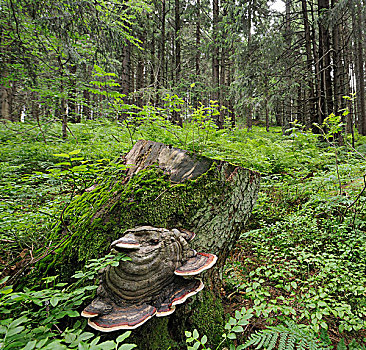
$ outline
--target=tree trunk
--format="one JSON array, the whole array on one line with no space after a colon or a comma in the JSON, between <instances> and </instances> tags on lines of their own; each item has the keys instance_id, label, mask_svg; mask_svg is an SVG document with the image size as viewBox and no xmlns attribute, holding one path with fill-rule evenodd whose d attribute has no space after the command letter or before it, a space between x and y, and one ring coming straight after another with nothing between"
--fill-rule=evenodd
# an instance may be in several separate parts
<instances>
[{"instance_id":1,"label":"tree trunk","mask_svg":"<svg viewBox=\"0 0 366 350\"><path fill-rule=\"evenodd\" d=\"M158 53L158 60L160 64L159 66L158 77L158 81L159 87L164 86L165 81L166 77L165 62L165 41L166 11L166 7L165 0L161 0L161 34L160 49Z\"/></svg>"},{"instance_id":2,"label":"tree trunk","mask_svg":"<svg viewBox=\"0 0 366 350\"><path fill-rule=\"evenodd\" d=\"M320 18L319 23L319 51L320 69L322 86L321 87L322 106L321 113L321 124L329 114L333 112L333 105L332 82L331 74L332 69L330 56L331 52L330 45L330 35L328 25L326 24L325 15L327 10L329 10L329 0L319 0L318 5L318 13Z\"/></svg>"},{"instance_id":3,"label":"tree trunk","mask_svg":"<svg viewBox=\"0 0 366 350\"><path fill-rule=\"evenodd\" d=\"M195 46L196 51L195 58L195 71L197 78L200 74L200 59L201 53L200 49L201 33L200 23L201 19L200 10L201 12L200 5L201 7L200 0L196 0L196 25L195 40L196 48Z\"/></svg>"},{"instance_id":4,"label":"tree trunk","mask_svg":"<svg viewBox=\"0 0 366 350\"><path fill-rule=\"evenodd\" d=\"M156 142L140 140L121 161L130 168L119 173L119 178L115 178L115 173L111 173L111 177L104 177L95 189L75 199L69 206L64 215L68 220L68 232L74 232L71 238L58 250L56 255L42 261L43 267L58 273L66 278L83 265L89 259L103 255L109 251L109 245L127 229L139 226L149 225L155 227L186 229L196 234L191 246L198 251L216 254L218 258L216 266L203 274L205 289L195 297L181 306L169 317L154 318L134 331L132 341L138 344L138 348L146 350L165 349L179 349L186 348L183 331L197 328L201 335L206 334L214 346L221 341L224 314L220 299L221 275L225 261L243 229L255 202L259 188L260 174L225 162L194 155L182 150ZM65 231L60 223L51 240L64 238Z\"/></svg>"},{"instance_id":5,"label":"tree trunk","mask_svg":"<svg viewBox=\"0 0 366 350\"><path fill-rule=\"evenodd\" d=\"M355 3L352 7L351 5L352 22L354 37L354 53L355 69L355 73L357 88L357 97L359 120L359 131L361 135L366 135L366 117L365 94L365 80L363 62L362 32L361 13L361 5L359 1L357 1L357 8ZM357 16L356 13L357 9L359 10Z\"/></svg>"},{"instance_id":6,"label":"tree trunk","mask_svg":"<svg viewBox=\"0 0 366 350\"><path fill-rule=\"evenodd\" d=\"M174 41L174 45L172 46L174 50L174 55L175 67L173 77L174 86L178 86L181 76L181 40L180 36L181 26L180 0L175 0L175 7L174 12L175 10ZM172 110L172 121L179 126L183 126L183 121L181 116L178 111Z\"/></svg>"},{"instance_id":7,"label":"tree trunk","mask_svg":"<svg viewBox=\"0 0 366 350\"><path fill-rule=\"evenodd\" d=\"M284 136L287 132L287 130L291 127L290 123L291 119L291 91L290 93L292 83L291 80L292 73L291 72L291 62L288 62L288 70L287 74L288 92L285 97L284 106L285 106L284 111L282 125L282 131ZM292 33L291 26L291 4L292 0L286 0L285 4L286 12L286 25L285 29L286 45L288 52L291 52Z\"/></svg>"},{"instance_id":8,"label":"tree trunk","mask_svg":"<svg viewBox=\"0 0 366 350\"><path fill-rule=\"evenodd\" d=\"M307 75L307 83L309 91L308 90L309 99L306 105L306 113L305 117L307 122L307 128L313 128L313 124L317 122L317 116L315 100L314 93L313 74L313 70L312 66L313 62L311 44L310 26L309 24L307 6L306 0L302 0L302 10L304 26L305 36L306 57Z\"/></svg>"},{"instance_id":9,"label":"tree trunk","mask_svg":"<svg viewBox=\"0 0 366 350\"><path fill-rule=\"evenodd\" d=\"M124 95L123 99L124 103L128 104L129 98L129 94L131 90L130 86L131 58L131 44L129 41L124 43L124 45L122 49L122 63L120 88L120 92ZM121 113L120 112L119 119L123 119L127 118L128 115Z\"/></svg>"},{"instance_id":10,"label":"tree trunk","mask_svg":"<svg viewBox=\"0 0 366 350\"><path fill-rule=\"evenodd\" d=\"M1 86L1 118L5 120L11 121L12 120L11 115L11 89L7 87L3 86Z\"/></svg>"},{"instance_id":11,"label":"tree trunk","mask_svg":"<svg viewBox=\"0 0 366 350\"><path fill-rule=\"evenodd\" d=\"M180 0L175 0L175 82L178 83L180 78L181 66L181 43L180 34L181 28L180 7Z\"/></svg>"},{"instance_id":12,"label":"tree trunk","mask_svg":"<svg viewBox=\"0 0 366 350\"><path fill-rule=\"evenodd\" d=\"M213 47L212 68L213 90L213 99L219 103L220 97L219 92L220 94L219 67L219 51L218 34L219 12L219 0L213 0ZM216 124L220 127L220 115L218 115L216 121L215 119Z\"/></svg>"},{"instance_id":13,"label":"tree trunk","mask_svg":"<svg viewBox=\"0 0 366 350\"><path fill-rule=\"evenodd\" d=\"M81 121L80 114L78 113L77 106L77 97L76 76L77 66L74 64L69 66L70 77L69 80L69 88L68 101L67 103L69 108L68 109L68 113L69 119L71 123L80 123Z\"/></svg>"},{"instance_id":14,"label":"tree trunk","mask_svg":"<svg viewBox=\"0 0 366 350\"><path fill-rule=\"evenodd\" d=\"M321 82L320 66L319 57L317 49L316 35L315 30L315 22L316 24L314 13L314 9L313 2L311 2L310 5L312 21L313 24L311 28L311 34L313 53L315 64L315 96L314 96L316 103L317 119L315 123L322 124L322 114L323 104ZM312 124L312 131L315 133L320 133L319 128ZM321 43L319 40L319 46ZM319 50L320 52L320 47Z\"/></svg>"},{"instance_id":15,"label":"tree trunk","mask_svg":"<svg viewBox=\"0 0 366 350\"><path fill-rule=\"evenodd\" d=\"M252 103L248 103L247 108L247 130L248 132L252 131L253 117L253 107Z\"/></svg>"}]
</instances>

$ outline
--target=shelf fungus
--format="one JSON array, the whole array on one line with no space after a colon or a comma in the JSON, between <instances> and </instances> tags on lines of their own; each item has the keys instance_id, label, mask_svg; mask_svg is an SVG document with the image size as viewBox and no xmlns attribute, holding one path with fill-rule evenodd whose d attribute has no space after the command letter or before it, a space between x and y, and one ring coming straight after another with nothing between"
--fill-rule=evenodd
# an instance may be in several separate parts
<instances>
[{"instance_id":1,"label":"shelf fungus","mask_svg":"<svg viewBox=\"0 0 366 350\"><path fill-rule=\"evenodd\" d=\"M97 297L91 304L84 309L81 315L89 319L88 324L95 329L105 332L123 329L133 329L138 327L154 316L160 317L172 314L175 310L175 306L183 303L191 296L202 290L204 286L200 279L192 277L212 267L217 259L216 255L205 253L198 253L189 246L189 242L194 238L194 233L184 230L157 228L149 226L143 226L126 231L122 237L111 244L111 250L126 253L131 259L127 261L121 261L118 266L110 266L100 271L100 284L97 290Z\"/></svg>"}]
</instances>

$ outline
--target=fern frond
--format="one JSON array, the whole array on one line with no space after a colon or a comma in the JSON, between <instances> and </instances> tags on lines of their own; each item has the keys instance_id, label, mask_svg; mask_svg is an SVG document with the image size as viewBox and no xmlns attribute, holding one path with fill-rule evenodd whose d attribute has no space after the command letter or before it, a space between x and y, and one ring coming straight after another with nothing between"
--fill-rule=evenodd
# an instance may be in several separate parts
<instances>
[{"instance_id":1,"label":"fern frond","mask_svg":"<svg viewBox=\"0 0 366 350\"><path fill-rule=\"evenodd\" d=\"M264 344L271 335L271 333L265 332L263 332L263 337L262 335L261 340L260 342L256 348L256 349L260 349L262 348Z\"/></svg>"},{"instance_id":2,"label":"fern frond","mask_svg":"<svg viewBox=\"0 0 366 350\"><path fill-rule=\"evenodd\" d=\"M291 333L293 334L289 334L288 337L286 346L286 350L294 350L295 346L295 343L297 338L297 334Z\"/></svg>"},{"instance_id":3,"label":"fern frond","mask_svg":"<svg viewBox=\"0 0 366 350\"><path fill-rule=\"evenodd\" d=\"M251 336L245 344L245 348L250 346L253 345L255 346L256 345L260 342L261 338L261 333L259 332L257 332L251 335Z\"/></svg>"},{"instance_id":4,"label":"fern frond","mask_svg":"<svg viewBox=\"0 0 366 350\"><path fill-rule=\"evenodd\" d=\"M271 350L274 349L277 343L278 337L279 337L279 333L273 333L273 336L269 345L268 346L267 350Z\"/></svg>"},{"instance_id":5,"label":"fern frond","mask_svg":"<svg viewBox=\"0 0 366 350\"><path fill-rule=\"evenodd\" d=\"M330 347L322 342L315 334L308 330L302 328L297 324L292 321L285 321L286 325L282 325L272 326L252 334L244 345L244 349L252 345L257 347L255 349L262 349L271 350L275 348L278 340L279 340L278 346L278 350L330 350Z\"/></svg>"},{"instance_id":6,"label":"fern frond","mask_svg":"<svg viewBox=\"0 0 366 350\"><path fill-rule=\"evenodd\" d=\"M342 338L338 344L337 345L337 350L347 350L347 347L343 338Z\"/></svg>"},{"instance_id":7,"label":"fern frond","mask_svg":"<svg viewBox=\"0 0 366 350\"><path fill-rule=\"evenodd\" d=\"M279 345L278 350L287 350L286 344L287 346L287 340L288 334L289 333L281 331L279 335L280 337ZM288 350L290 350L289 348Z\"/></svg>"},{"instance_id":8,"label":"fern frond","mask_svg":"<svg viewBox=\"0 0 366 350\"><path fill-rule=\"evenodd\" d=\"M297 350L306 350L307 348L307 343L305 339L302 339L298 345L297 348Z\"/></svg>"},{"instance_id":9,"label":"fern frond","mask_svg":"<svg viewBox=\"0 0 366 350\"><path fill-rule=\"evenodd\" d=\"M273 333L269 333L267 337L266 337L264 342L263 344L263 348L267 350L269 350L269 344L270 344L272 339L274 335Z\"/></svg>"}]
</instances>

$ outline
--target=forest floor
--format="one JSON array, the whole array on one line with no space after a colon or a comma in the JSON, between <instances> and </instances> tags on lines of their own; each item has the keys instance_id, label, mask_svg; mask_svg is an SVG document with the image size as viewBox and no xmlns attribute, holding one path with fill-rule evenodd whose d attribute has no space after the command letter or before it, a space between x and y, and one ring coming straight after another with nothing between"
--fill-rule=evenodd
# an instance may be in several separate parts
<instances>
[{"instance_id":1,"label":"forest floor","mask_svg":"<svg viewBox=\"0 0 366 350\"><path fill-rule=\"evenodd\" d=\"M194 123L186 124L183 128L149 123L137 125L121 125L107 121L97 122L91 121L83 124L70 125L73 134L65 141L60 138L60 125L53 124L41 132L34 124L4 124L0 126L0 241L3 248L0 252L0 278L9 277L7 285L1 289L0 312L8 308L9 319L0 320L0 345L12 322L14 327L24 327L13 334L23 334L24 339L32 339L31 331L24 335L27 322L34 323L28 313L22 321L19 307L14 297L11 302L5 298L15 292L8 286L31 268L31 263L41 257L36 254L47 249L50 231L71 196L88 188L105 169L116 164L115 160L130 149L134 141L142 138L161 142L200 153L212 158L222 159L262 172L261 190L250 220L225 268L223 298L226 307L235 319L235 311L245 307L250 322L243 328L238 328L235 344L243 343L259 330L275 328L291 319L305 332L314 336L324 345L339 349L365 349L366 339L366 184L366 139L357 135L355 150L346 141L346 146L338 147L298 128L284 138L276 127L269 133L257 126L250 132L238 129L217 130L213 127ZM53 307L68 298L60 296L58 300L52 299L50 283L55 287L55 279L41 281L35 288L44 288L45 292L41 297L26 291L23 295L23 307L30 299L50 302ZM73 341L85 333L66 331L71 334L67 343L64 337L60 344L68 343L70 348ZM76 317L70 306L64 316ZM72 330L82 326L71 322L68 327ZM54 325L56 330L61 318L54 318ZM51 344L49 335L44 344ZM78 303L73 304L74 311L82 301ZM46 334L37 340L46 339Z\"/></svg>"}]
</instances>

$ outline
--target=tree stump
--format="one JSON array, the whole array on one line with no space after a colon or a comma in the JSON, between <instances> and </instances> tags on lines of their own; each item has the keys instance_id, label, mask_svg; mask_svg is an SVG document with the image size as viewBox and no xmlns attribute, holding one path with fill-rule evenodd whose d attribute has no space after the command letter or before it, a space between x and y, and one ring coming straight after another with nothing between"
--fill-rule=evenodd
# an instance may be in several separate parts
<instances>
[{"instance_id":1,"label":"tree stump","mask_svg":"<svg viewBox=\"0 0 366 350\"><path fill-rule=\"evenodd\" d=\"M60 247L52 261L45 262L66 277L91 258L99 257L108 252L110 244L126 230L134 227L147 225L157 227L185 229L193 232L197 235L191 244L195 250L213 253L219 257L215 267L204 273L205 289L183 305L178 307L175 313L167 317L155 318L133 331L133 341L138 344L138 348L146 350L185 348L184 331L197 328L201 335L206 334L212 344L220 342L223 328L223 310L220 298L222 268L230 251L234 246L253 208L259 188L260 174L226 162L211 159L156 142L139 140L120 162L128 166L127 170L109 174L103 181L90 191L75 199L68 208L65 214L70 230L73 234L72 238ZM62 234L61 224L58 234ZM119 336L117 331L111 336Z\"/></svg>"}]
</instances>

